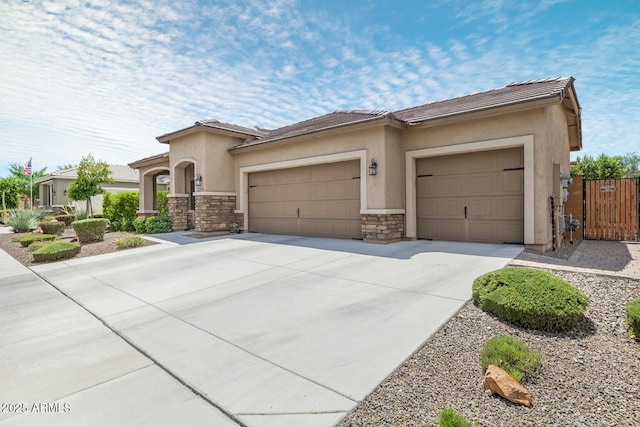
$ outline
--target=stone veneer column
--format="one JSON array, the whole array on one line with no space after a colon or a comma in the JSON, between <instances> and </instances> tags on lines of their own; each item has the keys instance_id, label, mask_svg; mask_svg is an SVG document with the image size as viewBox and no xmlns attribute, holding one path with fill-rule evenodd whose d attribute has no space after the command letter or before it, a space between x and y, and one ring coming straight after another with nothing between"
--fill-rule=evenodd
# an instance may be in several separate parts
<instances>
[{"instance_id":1,"label":"stone veneer column","mask_svg":"<svg viewBox=\"0 0 640 427\"><path fill-rule=\"evenodd\" d=\"M196 192L195 199L195 231L201 232L222 231L229 231L232 223L236 222L236 217L234 212L236 207L236 196L229 196L204 194L198 195Z\"/></svg>"},{"instance_id":2,"label":"stone veneer column","mask_svg":"<svg viewBox=\"0 0 640 427\"><path fill-rule=\"evenodd\" d=\"M362 216L362 221L361 228L364 241L374 243L389 243L399 241L404 237L404 214L367 214Z\"/></svg>"},{"instance_id":3,"label":"stone veneer column","mask_svg":"<svg viewBox=\"0 0 640 427\"><path fill-rule=\"evenodd\" d=\"M168 210L172 220L172 231L180 231L187 230L188 226L188 207L189 195L168 195Z\"/></svg>"}]
</instances>

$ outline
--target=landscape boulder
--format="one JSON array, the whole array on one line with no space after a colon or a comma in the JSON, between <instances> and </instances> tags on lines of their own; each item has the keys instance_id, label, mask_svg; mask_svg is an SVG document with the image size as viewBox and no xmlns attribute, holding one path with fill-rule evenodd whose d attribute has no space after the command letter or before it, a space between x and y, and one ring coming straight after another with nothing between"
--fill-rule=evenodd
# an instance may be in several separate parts
<instances>
[{"instance_id":1,"label":"landscape boulder","mask_svg":"<svg viewBox=\"0 0 640 427\"><path fill-rule=\"evenodd\" d=\"M484 390L490 395L496 393L509 401L527 406L530 406L532 398L529 392L521 385L512 378L509 374L499 367L494 365L489 365L485 374L483 381Z\"/></svg>"}]
</instances>

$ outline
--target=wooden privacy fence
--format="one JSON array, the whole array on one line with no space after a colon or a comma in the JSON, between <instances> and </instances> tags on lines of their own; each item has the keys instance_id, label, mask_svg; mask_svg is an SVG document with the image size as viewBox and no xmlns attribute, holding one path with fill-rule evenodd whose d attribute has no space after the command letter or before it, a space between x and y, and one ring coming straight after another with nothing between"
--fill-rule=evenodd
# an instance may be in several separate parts
<instances>
[{"instance_id":1,"label":"wooden privacy fence","mask_svg":"<svg viewBox=\"0 0 640 427\"><path fill-rule=\"evenodd\" d=\"M640 226L639 197L640 183L640 178L622 179L584 180L584 239L603 240L640 240L639 230Z\"/></svg>"}]
</instances>

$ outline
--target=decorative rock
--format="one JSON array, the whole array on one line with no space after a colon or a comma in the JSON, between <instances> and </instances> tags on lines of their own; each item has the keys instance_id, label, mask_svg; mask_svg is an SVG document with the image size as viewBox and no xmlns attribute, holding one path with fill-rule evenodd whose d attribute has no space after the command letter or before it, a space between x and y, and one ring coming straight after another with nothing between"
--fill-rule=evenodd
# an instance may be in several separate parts
<instances>
[{"instance_id":1,"label":"decorative rock","mask_svg":"<svg viewBox=\"0 0 640 427\"><path fill-rule=\"evenodd\" d=\"M483 385L485 392L490 390L491 394L496 393L509 401L527 406L531 406L531 395L526 389L512 378L509 374L499 367L494 365L489 365L485 374L483 381Z\"/></svg>"}]
</instances>

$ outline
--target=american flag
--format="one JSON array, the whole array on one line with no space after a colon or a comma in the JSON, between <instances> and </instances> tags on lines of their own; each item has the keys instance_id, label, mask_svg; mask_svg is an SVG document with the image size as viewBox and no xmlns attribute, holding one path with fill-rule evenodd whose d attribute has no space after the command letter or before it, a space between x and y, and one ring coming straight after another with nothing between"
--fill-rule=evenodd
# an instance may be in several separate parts
<instances>
[{"instance_id":1,"label":"american flag","mask_svg":"<svg viewBox=\"0 0 640 427\"><path fill-rule=\"evenodd\" d=\"M23 176L30 176L32 171L31 167L32 167L31 163L31 159L23 165L21 172Z\"/></svg>"}]
</instances>

